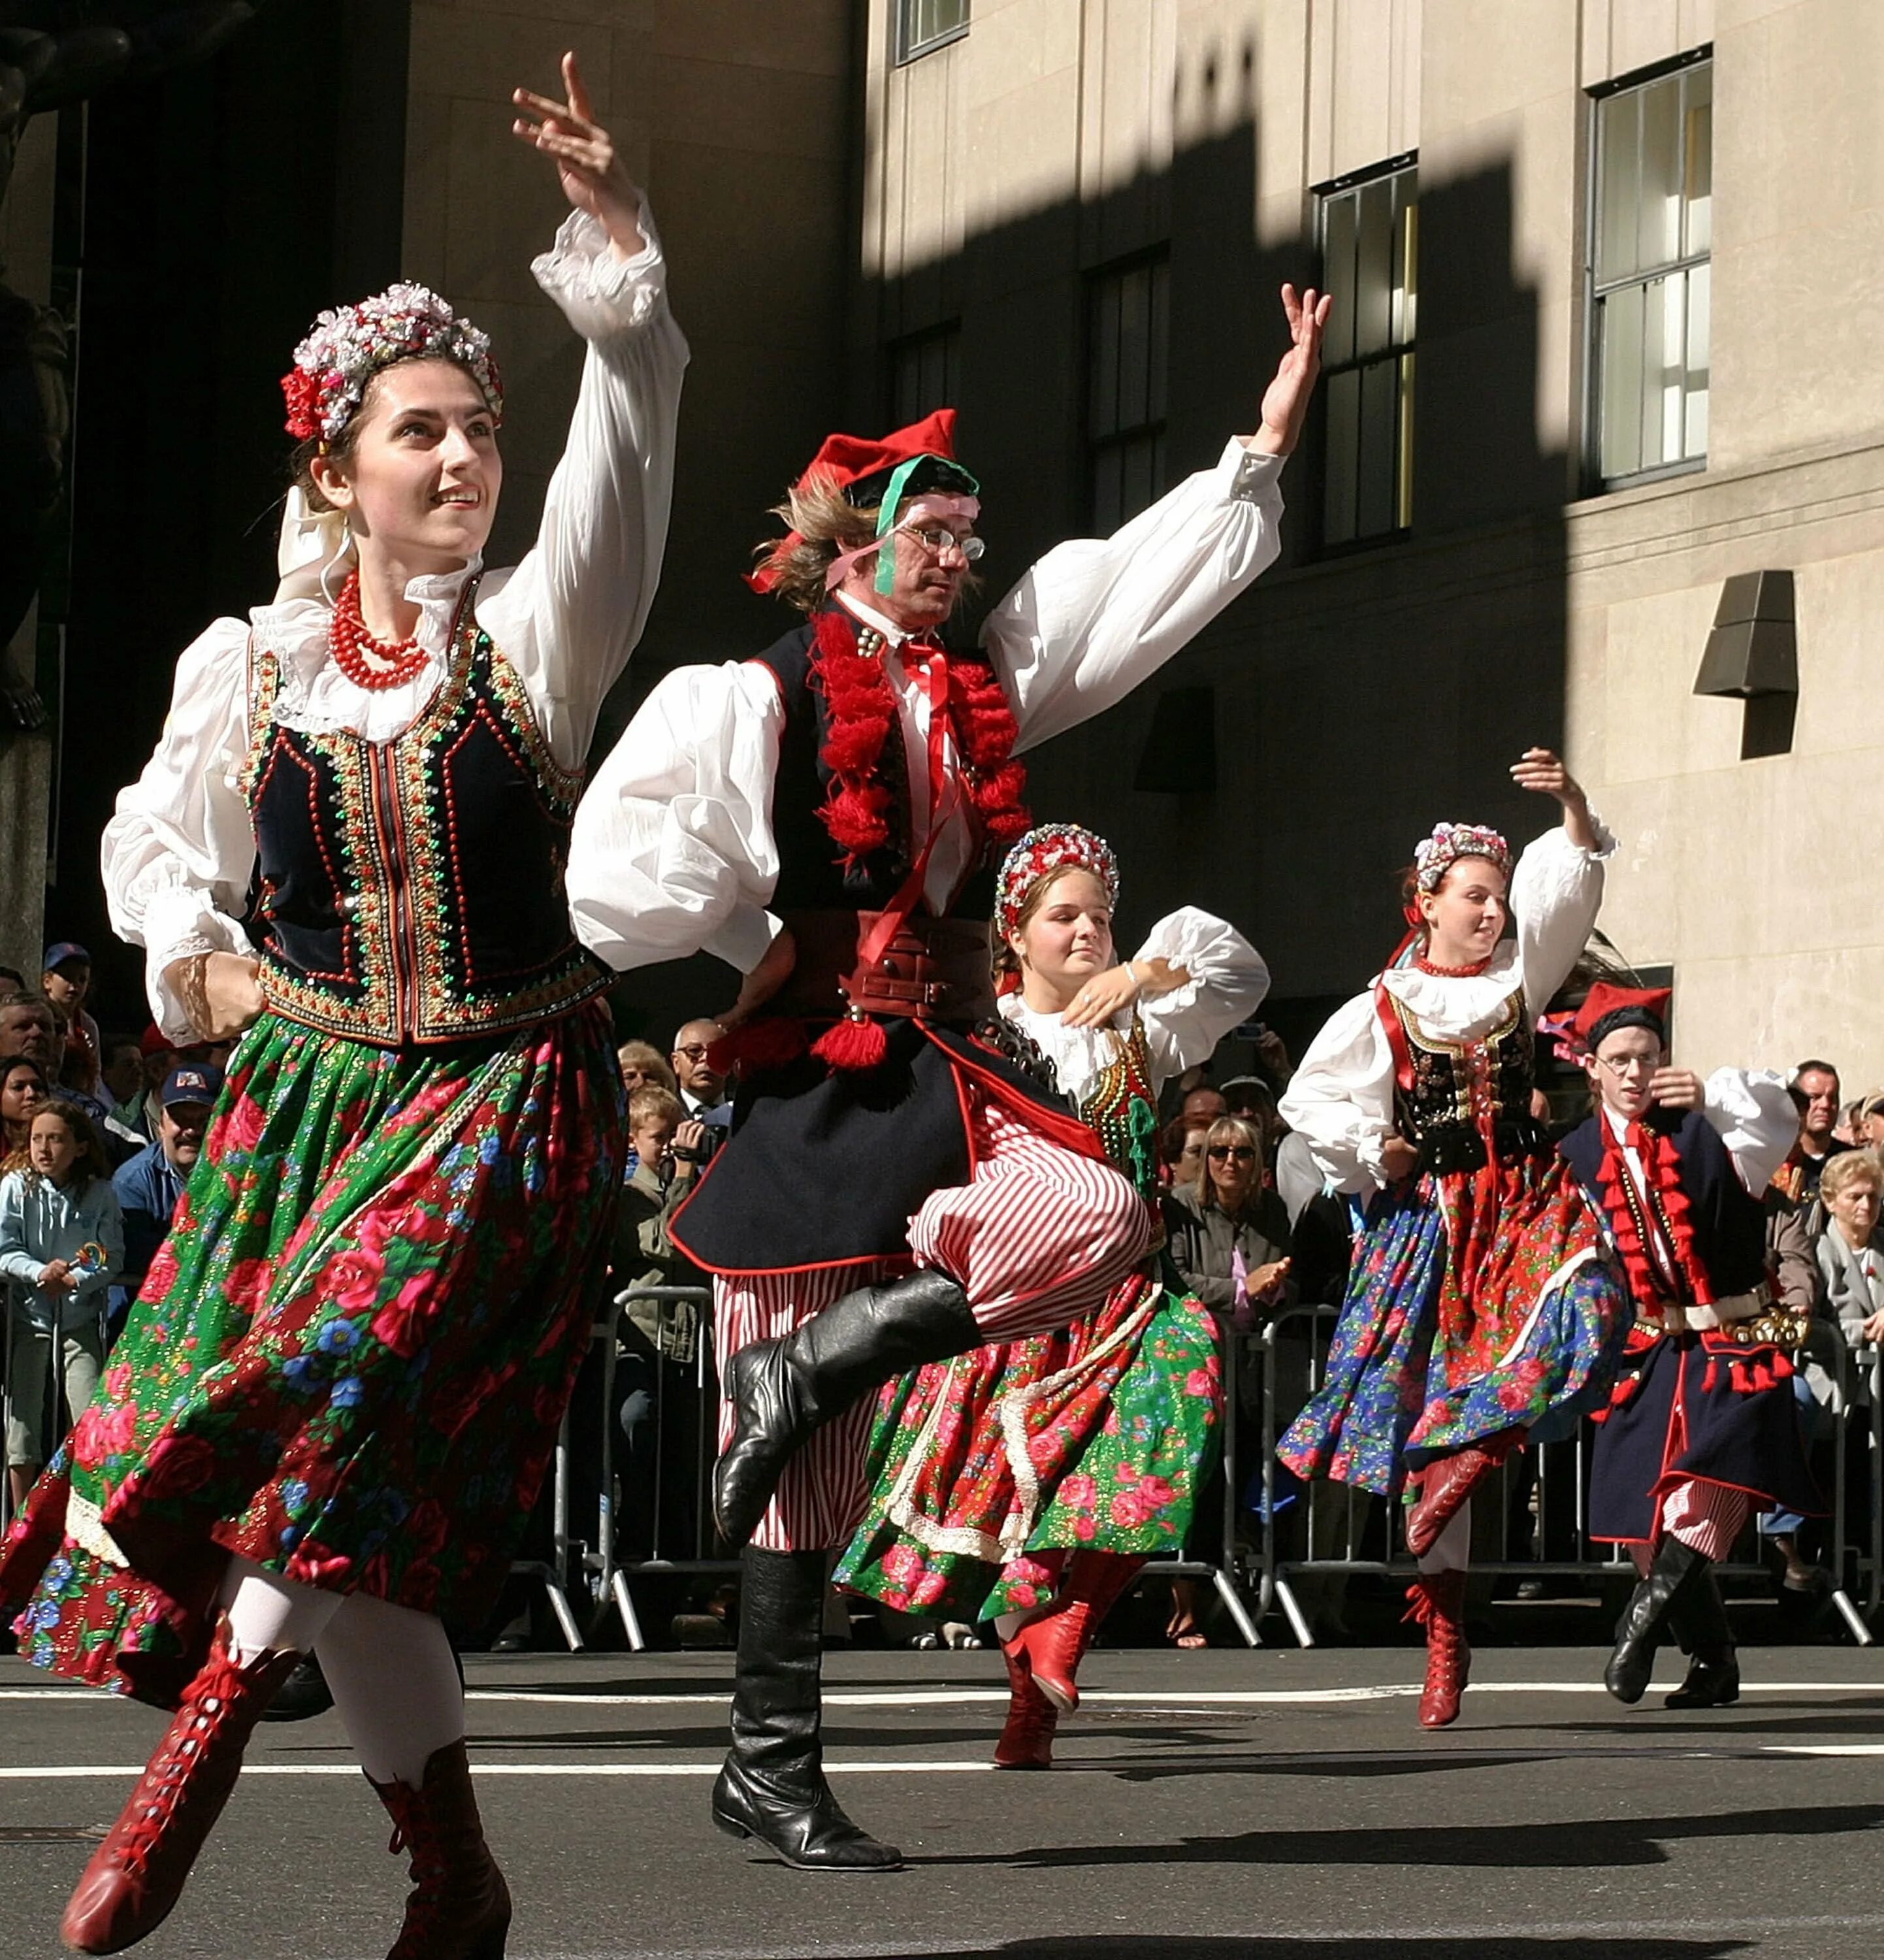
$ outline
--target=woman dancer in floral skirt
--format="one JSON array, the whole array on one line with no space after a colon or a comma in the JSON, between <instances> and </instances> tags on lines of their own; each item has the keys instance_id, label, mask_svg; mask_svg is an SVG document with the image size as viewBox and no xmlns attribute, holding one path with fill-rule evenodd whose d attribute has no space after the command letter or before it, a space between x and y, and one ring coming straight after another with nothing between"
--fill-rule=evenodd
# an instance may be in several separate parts
<instances>
[{"instance_id":1,"label":"woman dancer in floral skirt","mask_svg":"<svg viewBox=\"0 0 1884 1960\"><path fill-rule=\"evenodd\" d=\"M1048 1768L1058 1715L1077 1706L1076 1668L1104 1615L1149 1558L1182 1546L1222 1419L1220 1361L1212 1318L1157 1252L1096 1310L1056 1333L982 1348L917 1370L884 1389L870 1443L875 1484L870 1513L838 1567L837 1583L895 1607L995 1624L1007 1664L1011 1702L995 1760L1004 1769ZM1189 908L1160 921L1134 960L1115 965L1112 927L1119 878L1112 850L1090 831L1061 824L1033 830L1014 847L1001 870L996 912L1002 1016L1038 1048L1115 1165L1157 1206L1157 1096L1163 1080L1202 1060L1262 999L1269 978L1260 956L1231 927Z\"/></svg>"},{"instance_id":2,"label":"woman dancer in floral skirt","mask_svg":"<svg viewBox=\"0 0 1884 1960\"><path fill-rule=\"evenodd\" d=\"M1369 1200L1323 1386L1278 1446L1280 1458L1301 1478L1329 1477L1384 1495L1408 1481L1415 1494L1405 1533L1421 1572L1408 1596L1427 1636L1427 1675L1418 1719L1429 1727L1456 1720L1470 1661L1462 1623L1472 1492L1522 1440L1550 1440L1600 1400L1633 1317L1619 1272L1605 1250L1596 1215L1532 1115L1533 1023L1582 953L1602 899L1604 861L1615 848L1561 762L1548 750L1530 749L1511 771L1518 784L1561 803L1563 826L1532 842L1516 865L1504 838L1484 826L1442 823L1419 846L1406 883L1409 963L1392 965L1332 1018L1311 1045L1280 1105L1333 1188Z\"/></svg>"},{"instance_id":3,"label":"woman dancer in floral skirt","mask_svg":"<svg viewBox=\"0 0 1884 1960\"><path fill-rule=\"evenodd\" d=\"M479 577L500 486L501 385L485 337L423 288L406 285L320 318L285 381L300 481L283 535L283 590L247 622L219 620L183 656L161 745L106 832L103 868L115 926L147 950L154 1009L177 1041L240 1038L197 1166L95 1400L37 1487L0 1561L0 1586L30 1660L177 1710L130 1803L79 1881L62 1930L79 1952L120 1951L166 1917L235 1780L252 1725L301 1653L317 1650L351 1737L411 1857L413 1880L396 1960L486 1960L503 1952L511 1904L482 1838L464 1755L462 1695L443 1621L474 1621L489 1608L538 1487L590 1326L622 1153L620 1093L600 969L573 937L559 871L595 713L641 631L664 545L684 345L666 309L663 262L646 212L565 57L566 102L518 93L517 133L555 163L574 211L535 272L590 345L575 418L535 548L512 572ZM254 880L253 940L239 920Z\"/></svg>"}]
</instances>

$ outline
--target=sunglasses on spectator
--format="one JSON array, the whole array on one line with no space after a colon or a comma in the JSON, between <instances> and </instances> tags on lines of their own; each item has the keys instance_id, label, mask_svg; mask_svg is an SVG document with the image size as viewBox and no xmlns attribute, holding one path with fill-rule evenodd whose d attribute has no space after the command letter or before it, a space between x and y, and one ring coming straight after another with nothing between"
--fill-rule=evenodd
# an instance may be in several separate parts
<instances>
[{"instance_id":1,"label":"sunglasses on spectator","mask_svg":"<svg viewBox=\"0 0 1884 1960\"><path fill-rule=\"evenodd\" d=\"M1228 1147L1210 1147L1207 1153L1211 1160L1217 1162L1232 1160L1240 1162L1254 1161L1256 1153L1252 1147L1246 1146Z\"/></svg>"}]
</instances>

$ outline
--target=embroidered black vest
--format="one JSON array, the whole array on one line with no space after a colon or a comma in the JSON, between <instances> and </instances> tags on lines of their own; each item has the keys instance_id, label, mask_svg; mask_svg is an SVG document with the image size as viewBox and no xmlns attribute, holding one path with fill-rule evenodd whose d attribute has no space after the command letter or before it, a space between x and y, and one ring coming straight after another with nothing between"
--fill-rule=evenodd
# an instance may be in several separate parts
<instances>
[{"instance_id":1,"label":"embroidered black vest","mask_svg":"<svg viewBox=\"0 0 1884 1960\"><path fill-rule=\"evenodd\" d=\"M771 813L781 867L771 908L775 912L846 909L879 911L887 906L909 876L911 828L910 791L900 718L893 723L877 771L892 799L890 838L883 848L846 870L842 854L817 813L830 793L831 773L820 759L828 733L828 708L824 695L809 683L815 624L808 621L756 657L778 684L785 716ZM995 890L995 868L985 864L971 875L950 907L950 915L972 921L991 918ZM850 616L838 608L840 616L854 627Z\"/></svg>"},{"instance_id":2,"label":"embroidered black vest","mask_svg":"<svg viewBox=\"0 0 1884 1960\"><path fill-rule=\"evenodd\" d=\"M378 744L345 729L310 734L275 720L280 656L259 644L251 654L250 751L243 781L256 829L262 988L270 1009L290 1020L345 1038L387 1046L449 1042L501 1033L557 1017L603 988L609 975L576 940L568 915L563 877L581 775L561 768L541 734L522 682L473 617L473 585L462 601L447 673L431 702L398 737Z\"/></svg>"},{"instance_id":3,"label":"embroidered black vest","mask_svg":"<svg viewBox=\"0 0 1884 1960\"><path fill-rule=\"evenodd\" d=\"M1657 1110L1651 1112L1647 1124L1670 1137L1679 1161L1680 1185L1688 1204L1694 1249L1719 1300L1755 1290L1768 1276L1765 1208L1761 1201L1746 1191L1726 1146L1704 1111ZM1601 1168L1608 1141L1603 1116L1599 1112L1562 1139L1558 1148L1600 1211L1603 1208Z\"/></svg>"},{"instance_id":4,"label":"embroidered black vest","mask_svg":"<svg viewBox=\"0 0 1884 1960\"><path fill-rule=\"evenodd\" d=\"M1392 1045L1410 1069L1410 1083L1400 1078L1408 1068L1396 1070L1395 1118L1399 1133L1418 1146L1421 1169L1441 1174L1476 1171L1488 1162L1488 1141L1497 1161L1507 1164L1536 1153L1546 1141L1529 1108L1535 1081L1533 1039L1521 991L1510 994L1497 1022L1483 1035L1466 1041L1441 1037L1427 1032L1415 1014L1383 987L1376 997L1399 1031Z\"/></svg>"}]
</instances>

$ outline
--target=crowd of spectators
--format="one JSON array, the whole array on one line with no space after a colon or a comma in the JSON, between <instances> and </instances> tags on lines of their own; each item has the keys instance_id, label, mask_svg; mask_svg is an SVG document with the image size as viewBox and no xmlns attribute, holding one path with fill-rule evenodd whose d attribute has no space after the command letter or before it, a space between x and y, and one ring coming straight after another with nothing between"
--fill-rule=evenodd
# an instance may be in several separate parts
<instances>
[{"instance_id":1,"label":"crowd of spectators","mask_svg":"<svg viewBox=\"0 0 1884 1960\"><path fill-rule=\"evenodd\" d=\"M153 1025L132 1036L94 1018L86 949L66 940L46 948L37 985L0 967L0 1281L8 1294L0 1379L5 1385L9 1499L16 1505L60 1430L92 1392L110 1342L160 1244L202 1147L227 1050L177 1048ZM614 1500L625 1557L688 1559L714 1550L699 1499L712 1441L708 1281L675 1244L670 1224L731 1125L733 1085L718 1061L721 1029L704 1017L684 1023L665 1052L648 1041L626 1041L617 1054L629 1114L629 1149L613 1246L611 1287L624 1300L614 1356ZM1171 1268L1231 1338L1252 1335L1298 1303L1339 1303L1354 1222L1348 1201L1329 1192L1277 1112L1291 1068L1282 1042L1256 1030L1255 1067L1214 1081L1209 1069L1194 1070L1168 1089L1158 1143L1166 1244ZM1809 1314L1813 1332L1794 1382L1803 1421L1824 1462L1838 1408L1869 1407L1866 1376L1851 1356L1884 1344L1884 1090L1847 1100L1835 1065L1812 1057L1791 1072L1801 1134L1765 1195L1774 1284L1786 1305ZM1823 1589L1828 1545L1815 1521L1775 1513L1761 1525L1787 1589ZM1246 1368L1236 1424L1244 1484L1230 1512L1253 1536L1259 1507L1258 1376ZM1299 1319L1268 1342L1284 1420L1308 1392L1312 1344ZM1182 1646L1205 1640L1194 1590L1175 1589L1166 1636ZM1201 1504L1195 1557L1221 1555L1222 1473ZM586 1449L599 1476L597 1424L588 1423Z\"/></svg>"}]
</instances>

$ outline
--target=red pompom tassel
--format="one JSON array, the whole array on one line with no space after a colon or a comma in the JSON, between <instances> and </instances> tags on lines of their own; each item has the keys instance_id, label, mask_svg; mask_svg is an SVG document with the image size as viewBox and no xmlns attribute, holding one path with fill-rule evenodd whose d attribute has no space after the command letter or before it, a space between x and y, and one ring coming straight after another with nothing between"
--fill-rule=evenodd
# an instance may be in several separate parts
<instances>
[{"instance_id":1,"label":"red pompom tassel","mask_svg":"<svg viewBox=\"0 0 1884 1960\"><path fill-rule=\"evenodd\" d=\"M887 1056L887 1036L880 1024L867 1017L848 1017L833 1026L812 1045L811 1052L834 1071L865 1072L880 1066Z\"/></svg>"}]
</instances>

